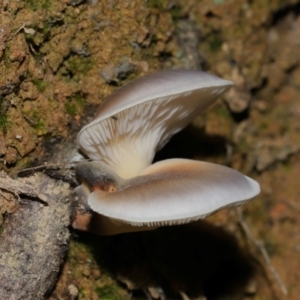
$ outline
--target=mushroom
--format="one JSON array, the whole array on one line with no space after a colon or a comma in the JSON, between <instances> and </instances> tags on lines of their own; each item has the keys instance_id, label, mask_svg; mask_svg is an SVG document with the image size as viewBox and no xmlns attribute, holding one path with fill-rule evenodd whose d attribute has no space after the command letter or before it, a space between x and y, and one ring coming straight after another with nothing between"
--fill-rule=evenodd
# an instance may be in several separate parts
<instances>
[{"instance_id":1,"label":"mushroom","mask_svg":"<svg viewBox=\"0 0 300 300\"><path fill-rule=\"evenodd\" d=\"M76 171L86 191L87 205L94 211L107 218L98 217L98 225L105 226L99 229L102 233L106 231L112 233L150 229L165 225L171 225L182 224L201 219L225 207L241 205L258 194L260 189L257 182L233 169L216 164L185 159L169 159L150 165L138 176L124 180L112 171L103 172L104 167L98 162L84 162L77 165Z\"/></svg>"},{"instance_id":2,"label":"mushroom","mask_svg":"<svg viewBox=\"0 0 300 300\"><path fill-rule=\"evenodd\" d=\"M81 150L91 159L100 161L120 176L126 178L137 176L148 166L152 163L155 153L163 147L173 135L185 127L198 115L214 102L220 94L228 89L233 83L203 72L188 70L168 70L148 75L133 81L114 92L102 105L93 121L81 129L78 135L78 142Z\"/></svg>"},{"instance_id":3,"label":"mushroom","mask_svg":"<svg viewBox=\"0 0 300 300\"><path fill-rule=\"evenodd\" d=\"M203 218L225 207L242 204L258 194L260 189L257 182L228 167L204 162L182 159L170 159L151 164L156 151L162 148L173 135L187 125L217 99L219 95L231 86L231 82L200 71L174 70L160 72L145 76L130 83L113 93L100 108L94 121L84 127L78 134L78 140L81 150L94 161L79 163L76 167L76 173L82 184L75 189L87 210L95 212L82 222L89 225L85 229L101 234L114 234L124 232L152 229L165 225L181 224ZM79 217L74 224L75 228L83 228Z\"/></svg>"}]
</instances>

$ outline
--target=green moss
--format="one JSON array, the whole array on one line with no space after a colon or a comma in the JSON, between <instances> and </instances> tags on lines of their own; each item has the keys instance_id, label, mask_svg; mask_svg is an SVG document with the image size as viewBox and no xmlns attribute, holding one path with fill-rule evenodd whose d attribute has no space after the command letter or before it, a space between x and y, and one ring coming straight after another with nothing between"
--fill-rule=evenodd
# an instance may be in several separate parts
<instances>
[{"instance_id":1,"label":"green moss","mask_svg":"<svg viewBox=\"0 0 300 300\"><path fill-rule=\"evenodd\" d=\"M288 133L292 131L293 129L291 127L290 123L286 122L286 119L288 118L282 118L280 119L285 121L281 123L281 130L282 134Z\"/></svg>"},{"instance_id":2,"label":"green moss","mask_svg":"<svg viewBox=\"0 0 300 300\"><path fill-rule=\"evenodd\" d=\"M117 300L126 299L118 295L118 289L116 286L112 285L105 285L107 286L99 287L95 288L95 291L100 299L107 300Z\"/></svg>"},{"instance_id":3,"label":"green moss","mask_svg":"<svg viewBox=\"0 0 300 300\"><path fill-rule=\"evenodd\" d=\"M248 152L250 147L247 142L243 139L240 142L235 145L236 147L237 152L242 153L246 153Z\"/></svg>"},{"instance_id":4,"label":"green moss","mask_svg":"<svg viewBox=\"0 0 300 300\"><path fill-rule=\"evenodd\" d=\"M220 51L221 49L222 43L223 45L223 40L219 33L212 33L208 38L207 42L208 44L208 49L209 51L214 53Z\"/></svg>"},{"instance_id":5,"label":"green moss","mask_svg":"<svg viewBox=\"0 0 300 300\"><path fill-rule=\"evenodd\" d=\"M288 160L286 161L284 161L281 166L282 166L283 171L288 173L289 172L291 171L293 167L292 163Z\"/></svg>"},{"instance_id":6,"label":"green moss","mask_svg":"<svg viewBox=\"0 0 300 300\"><path fill-rule=\"evenodd\" d=\"M263 241L264 245L264 246L270 257L274 256L275 255L280 254L280 249L279 245L275 240L274 242L274 237L269 234L266 232L261 232L260 235L260 239Z\"/></svg>"},{"instance_id":7,"label":"green moss","mask_svg":"<svg viewBox=\"0 0 300 300\"><path fill-rule=\"evenodd\" d=\"M162 8L164 8L165 2L162 0L147 0L146 3L150 8L164 9Z\"/></svg>"},{"instance_id":8,"label":"green moss","mask_svg":"<svg viewBox=\"0 0 300 300\"><path fill-rule=\"evenodd\" d=\"M86 57L72 56L66 63L66 65L67 69L71 71L73 74L77 74L77 73L81 74L85 74L94 66L94 62L92 58L90 57Z\"/></svg>"},{"instance_id":9,"label":"green moss","mask_svg":"<svg viewBox=\"0 0 300 300\"><path fill-rule=\"evenodd\" d=\"M277 244L272 242L265 242L264 245L267 251L270 256L274 256L274 255L279 253L279 249Z\"/></svg>"},{"instance_id":10,"label":"green moss","mask_svg":"<svg viewBox=\"0 0 300 300\"><path fill-rule=\"evenodd\" d=\"M173 20L174 21L176 22L180 17L181 7L180 5L174 5L171 10L170 12Z\"/></svg>"},{"instance_id":11,"label":"green moss","mask_svg":"<svg viewBox=\"0 0 300 300\"><path fill-rule=\"evenodd\" d=\"M150 45L151 46L153 46L157 44L158 40L158 38L156 34L153 34L151 38Z\"/></svg>"},{"instance_id":12,"label":"green moss","mask_svg":"<svg viewBox=\"0 0 300 300\"><path fill-rule=\"evenodd\" d=\"M38 119L35 125L34 126L34 127L38 134L42 134L45 130L46 127L44 122L40 119Z\"/></svg>"},{"instance_id":13,"label":"green moss","mask_svg":"<svg viewBox=\"0 0 300 300\"><path fill-rule=\"evenodd\" d=\"M36 134L40 135L46 132L46 126L44 122L43 122L39 112L37 110L33 110L28 113L24 113L25 116L26 114L29 118L31 122L30 121L31 126L35 129L36 133Z\"/></svg>"},{"instance_id":14,"label":"green moss","mask_svg":"<svg viewBox=\"0 0 300 300\"><path fill-rule=\"evenodd\" d=\"M52 110L53 109L57 109L58 107L58 102L53 98L48 98L48 102Z\"/></svg>"},{"instance_id":15,"label":"green moss","mask_svg":"<svg viewBox=\"0 0 300 300\"><path fill-rule=\"evenodd\" d=\"M7 119L6 115L0 112L0 126L1 130L5 133L7 132Z\"/></svg>"},{"instance_id":16,"label":"green moss","mask_svg":"<svg viewBox=\"0 0 300 300\"><path fill-rule=\"evenodd\" d=\"M80 113L83 110L84 106L84 99L82 95L80 94L75 94L75 96L68 100L65 104L65 109L68 114L72 116L73 116Z\"/></svg>"},{"instance_id":17,"label":"green moss","mask_svg":"<svg viewBox=\"0 0 300 300\"><path fill-rule=\"evenodd\" d=\"M32 166L32 159L29 157L24 157L20 160L17 160L16 164L15 165L16 169L18 170L22 170L28 168ZM18 176L16 175L12 177L16 180L18 179Z\"/></svg>"},{"instance_id":18,"label":"green moss","mask_svg":"<svg viewBox=\"0 0 300 300\"><path fill-rule=\"evenodd\" d=\"M230 113L228 109L224 106L226 105L220 105L216 108L216 112L219 117L226 119L231 119Z\"/></svg>"},{"instance_id":19,"label":"green moss","mask_svg":"<svg viewBox=\"0 0 300 300\"><path fill-rule=\"evenodd\" d=\"M83 278L82 267L87 264L91 270L99 270L99 262L95 255L101 253L103 245L103 240L96 240L92 237L86 236L79 240L70 240L69 249L67 259L71 272L73 280L79 283L78 290L79 288L79 299L91 299L90 294L92 290L97 294L99 299L106 300L130 300L131 298L127 291L121 287L109 276L105 270L101 268L101 277L94 277L93 273L92 271L88 281L81 279ZM97 245L97 250L95 253L95 245Z\"/></svg>"},{"instance_id":20,"label":"green moss","mask_svg":"<svg viewBox=\"0 0 300 300\"><path fill-rule=\"evenodd\" d=\"M2 133L6 133L7 132L7 128L8 124L6 113L4 110L2 104L3 106L4 98L2 97L0 97L0 129L4 132Z\"/></svg>"},{"instance_id":21,"label":"green moss","mask_svg":"<svg viewBox=\"0 0 300 300\"><path fill-rule=\"evenodd\" d=\"M39 79L34 79L33 78L32 83L37 87L38 91L42 93L46 89L47 85L48 84L44 81Z\"/></svg>"},{"instance_id":22,"label":"green moss","mask_svg":"<svg viewBox=\"0 0 300 300\"><path fill-rule=\"evenodd\" d=\"M77 111L76 105L71 101L69 101L65 103L65 109L67 113L68 114L72 116L76 115Z\"/></svg>"},{"instance_id":23,"label":"green moss","mask_svg":"<svg viewBox=\"0 0 300 300\"><path fill-rule=\"evenodd\" d=\"M51 22L51 20L46 20L45 22L44 20L42 27L38 26L37 24L33 24L30 28L34 30L34 34L31 34L25 33L25 37L27 42L28 43L35 46L35 51L32 51L34 56L38 55L39 57L43 54L39 53L38 48L42 46L44 42L49 41L51 38L51 30L54 25Z\"/></svg>"},{"instance_id":24,"label":"green moss","mask_svg":"<svg viewBox=\"0 0 300 300\"><path fill-rule=\"evenodd\" d=\"M50 22L49 24L49 21L45 21L43 24L43 27L42 32L44 35L46 40L48 40L50 37L51 30L52 26Z\"/></svg>"},{"instance_id":25,"label":"green moss","mask_svg":"<svg viewBox=\"0 0 300 300\"><path fill-rule=\"evenodd\" d=\"M3 55L3 59L5 66L9 66L10 62L9 54L10 50L10 47L7 45L4 51Z\"/></svg>"},{"instance_id":26,"label":"green moss","mask_svg":"<svg viewBox=\"0 0 300 300\"><path fill-rule=\"evenodd\" d=\"M51 7L51 1L45 0L27 0L27 2L28 8L34 11L38 10L39 9L49 10Z\"/></svg>"},{"instance_id":27,"label":"green moss","mask_svg":"<svg viewBox=\"0 0 300 300\"><path fill-rule=\"evenodd\" d=\"M259 123L258 126L259 130L263 131L264 130L268 129L269 126L268 123L267 123L264 121L263 121Z\"/></svg>"}]
</instances>

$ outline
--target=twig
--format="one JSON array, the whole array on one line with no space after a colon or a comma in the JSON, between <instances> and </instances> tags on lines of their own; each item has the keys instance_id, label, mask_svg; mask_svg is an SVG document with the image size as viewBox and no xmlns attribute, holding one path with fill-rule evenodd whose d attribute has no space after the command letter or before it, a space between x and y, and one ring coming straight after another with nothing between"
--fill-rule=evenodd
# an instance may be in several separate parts
<instances>
[{"instance_id":1,"label":"twig","mask_svg":"<svg viewBox=\"0 0 300 300\"><path fill-rule=\"evenodd\" d=\"M291 208L296 210L300 212L300 205L294 202L288 201L282 201L285 203Z\"/></svg>"},{"instance_id":2,"label":"twig","mask_svg":"<svg viewBox=\"0 0 300 300\"><path fill-rule=\"evenodd\" d=\"M41 165L34 167L27 168L17 171L16 175L17 174L18 174L29 171L33 171L50 170L50 169L55 170L68 169L72 169L75 164L84 161L90 161L90 159L83 159L79 161L73 161L65 163L53 163L51 164L45 163L42 165Z\"/></svg>"},{"instance_id":3,"label":"twig","mask_svg":"<svg viewBox=\"0 0 300 300\"><path fill-rule=\"evenodd\" d=\"M277 282L281 290L284 295L288 295L288 292L283 282L280 277L280 276L272 263L268 253L264 246L262 242L255 238L253 236L245 220L244 220L241 208L237 207L236 210L238 217L238 221L241 227L245 233L247 237L260 251L265 261L273 276Z\"/></svg>"},{"instance_id":4,"label":"twig","mask_svg":"<svg viewBox=\"0 0 300 300\"><path fill-rule=\"evenodd\" d=\"M34 35L36 31L32 28L27 28L25 27L30 25L30 23L29 22L25 22L15 33L15 36L16 34L17 36L20 31L25 30L23 31L27 34Z\"/></svg>"},{"instance_id":5,"label":"twig","mask_svg":"<svg viewBox=\"0 0 300 300\"><path fill-rule=\"evenodd\" d=\"M45 163L44 165L40 165L35 167L26 168L18 171L17 174L19 174L23 172L32 171L38 171L52 169L60 169L67 168L67 165L71 165L74 163L61 163L49 164ZM68 166L69 170L72 166Z\"/></svg>"}]
</instances>

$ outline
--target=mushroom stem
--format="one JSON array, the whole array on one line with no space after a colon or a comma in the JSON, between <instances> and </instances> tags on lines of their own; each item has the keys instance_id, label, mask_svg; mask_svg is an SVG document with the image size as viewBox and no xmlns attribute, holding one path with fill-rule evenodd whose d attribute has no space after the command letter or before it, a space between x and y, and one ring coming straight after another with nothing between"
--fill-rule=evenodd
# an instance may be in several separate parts
<instances>
[{"instance_id":1,"label":"mushroom stem","mask_svg":"<svg viewBox=\"0 0 300 300\"><path fill-rule=\"evenodd\" d=\"M89 212L91 211L90 207L87 202L89 195L94 191L112 192L116 191L118 187L123 181L119 176L102 164L96 161L91 162L82 162L76 165L75 169L77 178L81 184L74 189L79 198L80 203L84 206L85 210Z\"/></svg>"},{"instance_id":2,"label":"mushroom stem","mask_svg":"<svg viewBox=\"0 0 300 300\"><path fill-rule=\"evenodd\" d=\"M151 164L154 156L154 152L150 153L146 153L143 155L137 151L134 151L134 147L137 145L133 141L132 145L127 145L127 143L120 143L119 147L124 153L119 157L123 157L114 165L109 165L119 176L125 179L134 177L138 175Z\"/></svg>"},{"instance_id":3,"label":"mushroom stem","mask_svg":"<svg viewBox=\"0 0 300 300\"><path fill-rule=\"evenodd\" d=\"M84 189L88 189L90 193L97 190L105 192L112 192L116 191L118 187L123 181L123 179L110 169L99 162L95 161L91 162L84 162L77 164L75 169L77 177L84 187Z\"/></svg>"}]
</instances>

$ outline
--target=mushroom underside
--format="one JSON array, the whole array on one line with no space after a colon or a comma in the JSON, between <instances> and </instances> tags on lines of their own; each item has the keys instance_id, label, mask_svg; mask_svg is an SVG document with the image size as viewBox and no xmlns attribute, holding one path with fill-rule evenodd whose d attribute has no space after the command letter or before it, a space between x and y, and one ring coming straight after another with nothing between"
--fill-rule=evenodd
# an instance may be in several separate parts
<instances>
[{"instance_id":1,"label":"mushroom underside","mask_svg":"<svg viewBox=\"0 0 300 300\"><path fill-rule=\"evenodd\" d=\"M217 99L219 95L229 88L232 83L211 75L200 72L196 72L197 75L201 74L200 78L206 80L198 82L194 79L192 84L180 88L169 79L168 84L163 90L156 94L155 86L144 90L143 85L150 86L143 81L136 92L141 98L136 100L136 95L130 94L129 96L124 93L123 98L119 95L125 89L121 89L115 93L103 104L104 109L95 120L83 128L78 135L78 142L82 151L90 158L94 160L98 160L110 168L121 177L126 178L137 176L148 166L150 165L156 152L162 148L174 134L186 127L195 117L201 113ZM134 81L126 86L127 90L133 85L136 86L138 84ZM176 77L177 81L182 84L183 78ZM115 109L111 108L113 102L117 102ZM119 104L123 100L123 107ZM105 109L107 105L111 109ZM173 87L168 89L169 84ZM156 79L154 83L159 83ZM113 101L117 98L118 101Z\"/></svg>"}]
</instances>

